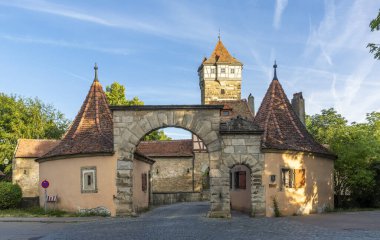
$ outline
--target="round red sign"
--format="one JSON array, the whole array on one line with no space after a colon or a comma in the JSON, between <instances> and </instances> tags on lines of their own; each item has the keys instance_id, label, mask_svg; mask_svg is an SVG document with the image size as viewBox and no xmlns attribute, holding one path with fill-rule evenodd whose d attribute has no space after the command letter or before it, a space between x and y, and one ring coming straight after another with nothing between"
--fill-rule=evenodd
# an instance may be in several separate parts
<instances>
[{"instance_id":1,"label":"round red sign","mask_svg":"<svg viewBox=\"0 0 380 240\"><path fill-rule=\"evenodd\" d=\"M41 186L46 189L47 188L49 187L49 182L47 180L43 180L45 181L42 181Z\"/></svg>"}]
</instances>

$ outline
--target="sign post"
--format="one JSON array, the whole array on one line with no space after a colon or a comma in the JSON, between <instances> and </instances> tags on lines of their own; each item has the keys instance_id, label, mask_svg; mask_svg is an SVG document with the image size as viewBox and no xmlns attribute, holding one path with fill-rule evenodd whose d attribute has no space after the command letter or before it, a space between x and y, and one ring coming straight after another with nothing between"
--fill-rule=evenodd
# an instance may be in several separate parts
<instances>
[{"instance_id":1,"label":"sign post","mask_svg":"<svg viewBox=\"0 0 380 240\"><path fill-rule=\"evenodd\" d=\"M47 188L49 187L49 183L45 178L45 180L41 182L42 189L43 187L44 189L45 197L44 206L45 212L46 214L47 208Z\"/></svg>"}]
</instances>

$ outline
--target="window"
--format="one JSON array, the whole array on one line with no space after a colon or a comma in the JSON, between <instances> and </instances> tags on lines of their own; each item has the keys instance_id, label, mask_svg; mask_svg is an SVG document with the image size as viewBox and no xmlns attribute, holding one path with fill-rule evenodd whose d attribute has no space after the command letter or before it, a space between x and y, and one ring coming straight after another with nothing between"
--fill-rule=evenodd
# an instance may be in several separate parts
<instances>
[{"instance_id":1,"label":"window","mask_svg":"<svg viewBox=\"0 0 380 240\"><path fill-rule=\"evenodd\" d=\"M221 68L221 73L226 73L226 69L225 68Z\"/></svg>"},{"instance_id":2,"label":"window","mask_svg":"<svg viewBox=\"0 0 380 240\"><path fill-rule=\"evenodd\" d=\"M234 177L235 189L246 189L246 172L244 171L238 171L234 173Z\"/></svg>"},{"instance_id":3,"label":"window","mask_svg":"<svg viewBox=\"0 0 380 240\"><path fill-rule=\"evenodd\" d=\"M148 174L144 173L140 176L142 176L142 191L145 192L147 191L147 175Z\"/></svg>"},{"instance_id":4,"label":"window","mask_svg":"<svg viewBox=\"0 0 380 240\"><path fill-rule=\"evenodd\" d=\"M283 187L288 188L300 188L305 186L305 169L282 169L281 176L282 174L282 183Z\"/></svg>"},{"instance_id":5,"label":"window","mask_svg":"<svg viewBox=\"0 0 380 240\"><path fill-rule=\"evenodd\" d=\"M221 94L225 94L225 89L221 89Z\"/></svg>"},{"instance_id":6,"label":"window","mask_svg":"<svg viewBox=\"0 0 380 240\"><path fill-rule=\"evenodd\" d=\"M211 74L215 74L215 68L212 68L211 70Z\"/></svg>"},{"instance_id":7,"label":"window","mask_svg":"<svg viewBox=\"0 0 380 240\"><path fill-rule=\"evenodd\" d=\"M235 73L235 69L230 69L230 73L233 74Z\"/></svg>"},{"instance_id":8,"label":"window","mask_svg":"<svg viewBox=\"0 0 380 240\"><path fill-rule=\"evenodd\" d=\"M96 173L96 167L82 167L81 170L81 192L84 193L95 193L97 192Z\"/></svg>"},{"instance_id":9,"label":"window","mask_svg":"<svg viewBox=\"0 0 380 240\"><path fill-rule=\"evenodd\" d=\"M225 110L223 111L222 112L222 116L229 116L230 115L230 111L226 110Z\"/></svg>"}]
</instances>

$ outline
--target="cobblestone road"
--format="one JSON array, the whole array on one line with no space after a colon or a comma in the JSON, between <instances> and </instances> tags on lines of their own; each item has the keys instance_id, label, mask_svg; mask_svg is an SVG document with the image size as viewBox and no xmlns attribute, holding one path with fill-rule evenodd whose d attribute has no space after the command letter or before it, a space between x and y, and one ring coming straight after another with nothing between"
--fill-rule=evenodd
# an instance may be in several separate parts
<instances>
[{"instance_id":1,"label":"cobblestone road","mask_svg":"<svg viewBox=\"0 0 380 240\"><path fill-rule=\"evenodd\" d=\"M232 219L211 219L204 217L209 207L207 203L200 203L183 203L165 206L157 208L137 218L129 218L111 219L102 221L87 223L80 223L73 225L69 225L59 232L48 235L41 239L146 239L163 239L167 240L190 239L205 239L209 240L214 239L218 240L227 239L362 239L380 239L380 212L357 213L364 219L368 219L365 214L372 214L368 222L377 222L368 227L364 224L359 223L360 218L358 218L354 228L336 223L336 220L344 221L344 219L352 218L348 222L355 222L356 217L353 214L336 218L336 216L342 216L342 214L328 214L306 217L260 218L250 218L247 216L236 213ZM334 224L328 225L329 220Z\"/></svg>"}]
</instances>

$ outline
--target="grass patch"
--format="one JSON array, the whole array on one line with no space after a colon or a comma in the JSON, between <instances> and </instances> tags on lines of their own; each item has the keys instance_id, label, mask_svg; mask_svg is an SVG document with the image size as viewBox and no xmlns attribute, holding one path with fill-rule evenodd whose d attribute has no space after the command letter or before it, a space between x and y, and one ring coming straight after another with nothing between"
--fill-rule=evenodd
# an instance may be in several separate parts
<instances>
[{"instance_id":1,"label":"grass patch","mask_svg":"<svg viewBox=\"0 0 380 240\"><path fill-rule=\"evenodd\" d=\"M74 214L59 210L55 210L51 209L46 211L46 214L43 208L35 207L31 207L33 208L29 208L21 209L20 208L14 209L10 209L0 210L0 217L70 217L74 216Z\"/></svg>"}]
</instances>

